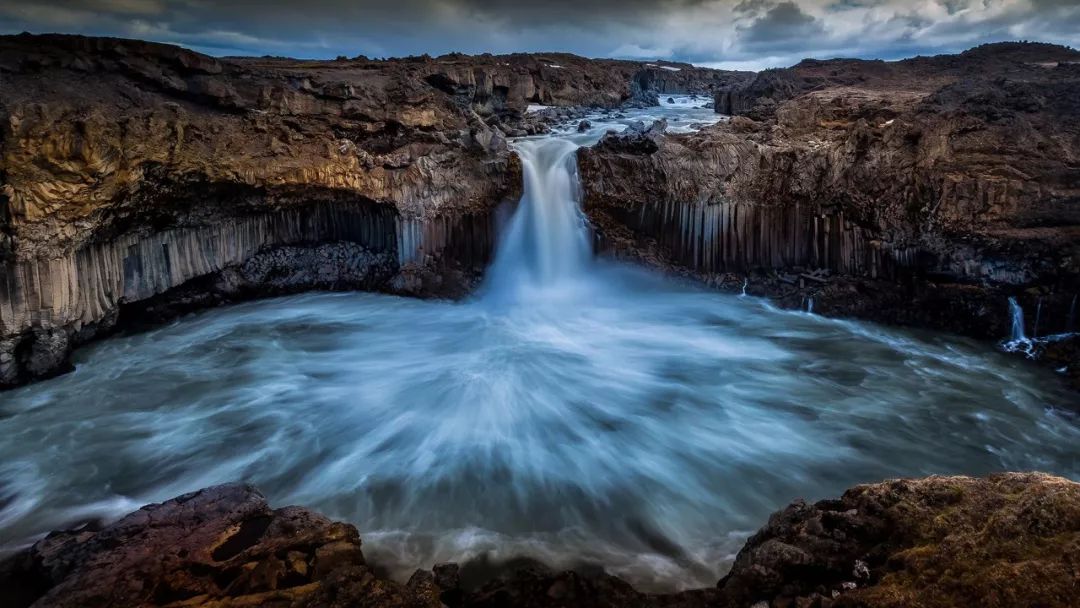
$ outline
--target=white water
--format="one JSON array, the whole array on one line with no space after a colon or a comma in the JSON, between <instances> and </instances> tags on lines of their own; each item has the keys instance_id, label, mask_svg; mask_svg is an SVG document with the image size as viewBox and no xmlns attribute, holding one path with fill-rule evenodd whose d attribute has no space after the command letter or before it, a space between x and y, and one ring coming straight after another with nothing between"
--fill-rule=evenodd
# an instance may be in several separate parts
<instances>
[{"instance_id":1,"label":"white water","mask_svg":"<svg viewBox=\"0 0 1080 608\"><path fill-rule=\"evenodd\" d=\"M714 585L746 537L792 499L834 496L851 485L894 476L1038 469L1080 478L1080 428L1067 409L1078 404L1054 375L966 340L781 311L756 298L722 295L666 281L643 271L590 259L587 232L574 203L572 148L600 137L597 130L565 141L516 141L531 182L504 236L488 282L475 300L459 303L414 300L370 294L312 294L257 302L199 314L150 332L104 341L78 352L76 373L0 395L0 546L16 547L47 531L95 517L112 518L144 504L214 483L242 479L257 484L277 505L303 504L359 525L367 556L401 577L439 561L532 557L556 566L598 564L650 590Z\"/></svg>"},{"instance_id":2,"label":"white water","mask_svg":"<svg viewBox=\"0 0 1080 608\"><path fill-rule=\"evenodd\" d=\"M1037 301L1035 324L1032 337L1028 337L1026 333L1023 309L1014 297L1008 297L1008 303L1011 322L1009 338L1000 344L1003 351L1015 353L1022 353L1031 358L1036 358L1041 348L1050 343L1070 338L1074 335L1068 328L1071 324L1072 311L1066 325L1068 330L1064 333L1047 335L1042 337L1038 337L1038 329L1041 318L1042 308L1042 298Z\"/></svg>"},{"instance_id":3,"label":"white water","mask_svg":"<svg viewBox=\"0 0 1080 608\"><path fill-rule=\"evenodd\" d=\"M512 145L522 162L524 185L523 196L501 239L494 262L489 271L484 297L503 304L528 306L530 302L558 295L575 282L582 280L592 256L586 221L578 207L579 189L575 153L579 146L571 140L557 137L521 140Z\"/></svg>"},{"instance_id":4,"label":"white water","mask_svg":"<svg viewBox=\"0 0 1080 608\"><path fill-rule=\"evenodd\" d=\"M1011 322L1010 341L1018 343L1026 341L1023 312L1017 301L1014 297L1009 297L1008 300Z\"/></svg>"}]
</instances>

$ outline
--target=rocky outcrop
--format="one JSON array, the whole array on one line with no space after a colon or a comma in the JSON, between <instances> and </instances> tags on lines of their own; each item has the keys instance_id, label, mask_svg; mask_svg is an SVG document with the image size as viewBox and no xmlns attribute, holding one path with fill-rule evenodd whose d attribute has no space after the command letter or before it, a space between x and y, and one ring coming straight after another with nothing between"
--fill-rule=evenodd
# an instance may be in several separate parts
<instances>
[{"instance_id":1,"label":"rocky outcrop","mask_svg":"<svg viewBox=\"0 0 1080 608\"><path fill-rule=\"evenodd\" d=\"M750 81L754 73L700 68L688 64L667 62L656 63L601 59L588 59L565 53L515 54L501 56L452 54L433 59L424 57L415 62L426 81L448 93L460 97L482 116L525 110L528 104L551 106L583 106L613 108L631 102L656 105L658 95L671 93L709 95L718 90L739 86Z\"/></svg>"},{"instance_id":2,"label":"rocky outcrop","mask_svg":"<svg viewBox=\"0 0 1080 608\"><path fill-rule=\"evenodd\" d=\"M176 606L439 606L438 597L420 586L407 587L376 578L364 562L359 535L353 526L334 522L303 508L270 509L264 497L248 485L229 485L206 489L156 505L149 505L100 530L86 529L55 533L0 566L0 599L9 607ZM350 596L362 601L349 604Z\"/></svg>"},{"instance_id":3,"label":"rocky outcrop","mask_svg":"<svg viewBox=\"0 0 1080 608\"><path fill-rule=\"evenodd\" d=\"M736 89L746 85L753 81L755 74L751 72L708 70L695 67L688 63L666 62L647 63L633 75L632 90L635 98L655 105L659 96L674 93L700 95L712 97L724 91Z\"/></svg>"},{"instance_id":4,"label":"rocky outcrop","mask_svg":"<svg viewBox=\"0 0 1080 608\"><path fill-rule=\"evenodd\" d=\"M832 89L853 89L919 93L936 90L960 81L1026 78L1031 68L1052 68L1076 63L1076 50L1051 44L1010 42L983 45L955 55L921 56L899 61L843 59L823 60L807 59L790 68L765 70L748 79L731 81L730 85L714 89L714 101L717 112L730 115L748 115L756 119L765 118L773 114L779 105L807 94Z\"/></svg>"},{"instance_id":5,"label":"rocky outcrop","mask_svg":"<svg viewBox=\"0 0 1080 608\"><path fill-rule=\"evenodd\" d=\"M814 608L927 606L1070 607L1080 588L1075 566L1080 558L1080 484L1043 474L1003 474L987 478L947 477L891 481L852 488L840 498L811 505L799 500L773 516L739 553L729 574L715 588L662 595L642 594L620 579L598 572L552 572L539 565L516 568L485 582L465 584L464 569L452 564L436 565L432 571L418 570L405 584L386 580L364 559L358 530L299 507L271 509L262 495L245 484L218 486L143 508L108 526L53 533L30 548L0 562L0 603L11 608L77 606L81 608L170 606L395 607L685 607L809 606Z\"/></svg>"},{"instance_id":6,"label":"rocky outcrop","mask_svg":"<svg viewBox=\"0 0 1080 608\"><path fill-rule=\"evenodd\" d=\"M20 36L0 38L0 169L5 237L0 251L0 387L62 371L71 347L113 329L126 305L164 297L183 286L186 303L198 302L191 281L224 286L202 296L205 301L335 285L409 291L422 283L409 275L476 274L486 263L491 208L518 189L505 140L459 100L434 89L409 62L300 62L280 60L218 60L174 47L133 41L62 36ZM288 272L277 262L273 281L263 286L246 268L287 251ZM465 233L477 246L453 251L443 251L457 233ZM343 240L357 246L336 250L329 264L320 245Z\"/></svg>"},{"instance_id":7,"label":"rocky outcrop","mask_svg":"<svg viewBox=\"0 0 1080 608\"><path fill-rule=\"evenodd\" d=\"M709 281L738 289L749 274L751 293L771 295L790 307L806 307L811 297L816 311L939 328L986 338L1006 338L1009 326L1007 296L1018 297L1028 317L1029 334L1040 308L1039 335L1069 330L1069 309L1080 284L1080 54L1063 46L1010 44L976 49L963 54L890 63L847 60L807 61L791 69L764 72L748 84L717 92L717 109L739 115L701 133L661 138L651 151L614 138L579 155L586 210L610 250L654 264L685 269Z\"/></svg>"},{"instance_id":8,"label":"rocky outcrop","mask_svg":"<svg viewBox=\"0 0 1080 608\"><path fill-rule=\"evenodd\" d=\"M1074 603L1080 588L1076 567L1080 554L1080 484L1047 475L1008 473L987 478L947 477L892 481L855 487L836 500L824 500L812 505L800 501L773 515L765 526L740 551L730 573L719 583L724 606L748 606L762 600L772 606L855 607L943 607L978 606L1000 608L1026 606L1067 607Z\"/></svg>"},{"instance_id":9,"label":"rocky outcrop","mask_svg":"<svg viewBox=\"0 0 1080 608\"><path fill-rule=\"evenodd\" d=\"M367 288L422 295L463 294L486 266L493 241L493 209L504 200L515 199L520 188L519 167L507 148L506 138L547 128L523 114L528 104L616 106L676 85L705 92L725 74L686 66L678 78L659 81L640 77L657 69L638 62L589 60L569 55L448 56L384 60L303 61L280 58L212 58L173 46L119 39L24 35L0 37L0 388L63 371L71 347L122 326L128 311L191 309L194 305L310 288ZM248 272L273 257L273 273ZM351 242L330 253L321 246Z\"/></svg>"}]
</instances>

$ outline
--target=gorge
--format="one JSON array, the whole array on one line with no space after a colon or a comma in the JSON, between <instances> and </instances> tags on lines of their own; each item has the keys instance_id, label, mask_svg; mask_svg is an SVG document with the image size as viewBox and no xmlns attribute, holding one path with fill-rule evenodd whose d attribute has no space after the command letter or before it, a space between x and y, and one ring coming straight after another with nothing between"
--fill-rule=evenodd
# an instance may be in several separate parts
<instances>
[{"instance_id":1,"label":"gorge","mask_svg":"<svg viewBox=\"0 0 1080 608\"><path fill-rule=\"evenodd\" d=\"M1037 603L1067 605L1080 506L1075 483L1046 475L940 478L845 488L885 478L1037 470L1077 479L1075 299L1078 273L1077 52L1047 45L997 45L954 56L897 62L813 62L758 75L557 55L309 62L278 59L215 59L174 47L108 39L18 36L0 39L4 161L0 375L0 423L9 438L0 444L0 529L6 550L22 549L52 529L80 528L47 537L0 566L0 583L25 605L109 605L91 581L116 579L131 605L336 605L324 592L359 593L369 605L602 605L901 605L935 566L896 551L948 552L931 521L1000 513L1011 536L1046 539L1029 558L1051 577ZM173 534L192 535L190 553L166 558L165 574L131 578L114 565L134 558L115 548L170 541ZM500 572L517 560L603 575L529 573L461 585L446 567L410 575L444 561ZM256 483L274 504L299 503L362 527L366 561L354 529L306 511L275 510L252 488L222 485L109 523L140 505L238 479ZM1000 553L988 553L965 584L938 581L943 606L995 579ZM995 349L998 340L1040 338L1024 346L1044 367ZM262 300L173 319L214 305L313 290L381 293L314 293ZM74 373L14 388L65 371L73 348L114 332L138 328L76 351ZM138 519L157 511L167 525L147 536ZM316 540L289 546L286 519ZM798 495L823 501L768 515ZM202 533L184 504L208 513Z\"/></svg>"}]
</instances>

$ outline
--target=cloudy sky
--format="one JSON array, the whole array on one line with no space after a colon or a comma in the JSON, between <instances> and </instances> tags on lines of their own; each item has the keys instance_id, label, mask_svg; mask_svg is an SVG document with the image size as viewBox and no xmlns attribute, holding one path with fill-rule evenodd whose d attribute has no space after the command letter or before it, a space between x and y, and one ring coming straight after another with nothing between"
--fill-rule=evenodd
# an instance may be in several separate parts
<instances>
[{"instance_id":1,"label":"cloudy sky","mask_svg":"<svg viewBox=\"0 0 1080 608\"><path fill-rule=\"evenodd\" d=\"M1055 42L1080 48L1080 0L281 0L0 0L0 33L60 32L131 37L179 44L213 55L283 55L314 58L363 55L375 57L462 52L567 51L593 57L668 59L718 67L750 69L789 65L804 57L856 56L888 59L961 50L982 42L1025 39Z\"/></svg>"}]
</instances>

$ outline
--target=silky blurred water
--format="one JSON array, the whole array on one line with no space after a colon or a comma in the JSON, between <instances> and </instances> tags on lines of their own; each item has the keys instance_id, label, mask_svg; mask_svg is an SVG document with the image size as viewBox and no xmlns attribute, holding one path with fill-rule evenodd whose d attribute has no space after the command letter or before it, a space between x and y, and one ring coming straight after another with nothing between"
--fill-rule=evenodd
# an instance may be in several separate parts
<instances>
[{"instance_id":1,"label":"silky blurred water","mask_svg":"<svg viewBox=\"0 0 1080 608\"><path fill-rule=\"evenodd\" d=\"M246 479L264 490L276 505L303 504L359 525L368 555L400 574L440 561L529 555L557 566L592 561L651 589L714 584L745 534L763 524L769 513L795 498L834 496L850 485L894 476L1037 469L1080 477L1080 430L1074 417L1053 408L1076 405L1054 375L975 343L775 310L763 301L698 291L624 268L600 266L593 274L525 307L424 301L369 294L313 294L258 302L207 312L147 333L107 340L78 352L76 373L2 394L0 403L0 537L8 547L89 518L118 516L140 505L215 483Z\"/></svg>"},{"instance_id":2,"label":"silky blurred water","mask_svg":"<svg viewBox=\"0 0 1080 608\"><path fill-rule=\"evenodd\" d=\"M523 246L509 227L487 285L471 300L457 303L365 294L313 294L261 301L197 314L147 333L110 339L77 351L75 373L0 394L0 547L18 547L53 529L123 514L139 506L216 483L242 480L257 484L275 505L302 504L359 526L368 557L400 577L437 562L530 557L557 567L598 564L648 590L714 585L748 534L791 499L833 497L851 485L890 477L1037 469L1080 479L1080 426L1073 414L1079 403L1054 374L975 342L777 310L762 300L705 291L581 255L574 234ZM561 222L570 230L585 230L574 209L528 209L561 197L537 197L518 208L521 238L541 239L534 230ZM535 170L563 166L572 192L572 164L557 165L564 148L529 143Z\"/></svg>"}]
</instances>

